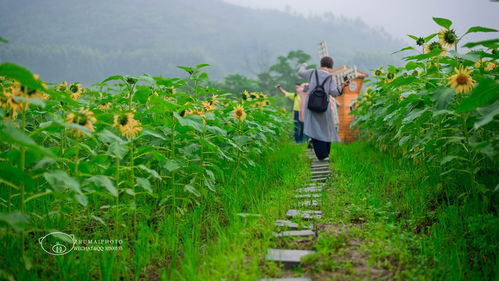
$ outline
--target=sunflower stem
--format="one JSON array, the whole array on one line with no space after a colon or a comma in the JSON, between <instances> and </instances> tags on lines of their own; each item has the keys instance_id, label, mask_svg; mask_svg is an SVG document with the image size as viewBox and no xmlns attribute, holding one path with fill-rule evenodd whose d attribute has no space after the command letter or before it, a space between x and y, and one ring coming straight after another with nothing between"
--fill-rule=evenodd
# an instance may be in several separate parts
<instances>
[{"instance_id":1,"label":"sunflower stem","mask_svg":"<svg viewBox=\"0 0 499 281\"><path fill-rule=\"evenodd\" d=\"M136 229L137 206L136 193L136 188L134 170L134 146L133 137L130 141L130 159L129 164L130 168L131 182L133 185L133 200L134 204L133 215L133 228Z\"/></svg>"},{"instance_id":2,"label":"sunflower stem","mask_svg":"<svg viewBox=\"0 0 499 281\"><path fill-rule=\"evenodd\" d=\"M119 228L119 220L118 222L119 216L119 196L120 191L119 187L120 183L120 160L117 156L116 167L116 187L118 191L118 195L116 196L115 205L115 232L117 235Z\"/></svg>"}]
</instances>

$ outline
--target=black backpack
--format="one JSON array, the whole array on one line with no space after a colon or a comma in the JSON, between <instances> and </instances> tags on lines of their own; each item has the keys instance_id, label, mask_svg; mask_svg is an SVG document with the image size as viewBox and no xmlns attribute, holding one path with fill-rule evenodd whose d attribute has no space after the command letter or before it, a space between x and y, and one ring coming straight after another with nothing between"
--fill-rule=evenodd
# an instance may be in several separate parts
<instances>
[{"instance_id":1,"label":"black backpack","mask_svg":"<svg viewBox=\"0 0 499 281\"><path fill-rule=\"evenodd\" d=\"M329 96L326 92L324 88L324 86L328 80L331 76L329 76L324 80L322 84L319 84L319 82L317 70L315 70L316 86L315 88L311 90L308 101L307 108L312 111L319 113L322 113L326 111L329 105Z\"/></svg>"}]
</instances>

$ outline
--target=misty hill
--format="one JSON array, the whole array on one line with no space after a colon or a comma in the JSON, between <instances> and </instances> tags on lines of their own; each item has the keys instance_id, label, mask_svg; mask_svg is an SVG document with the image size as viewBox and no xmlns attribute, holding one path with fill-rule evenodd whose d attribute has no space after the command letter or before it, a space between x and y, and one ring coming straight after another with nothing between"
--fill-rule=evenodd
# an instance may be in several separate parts
<instances>
[{"instance_id":1,"label":"misty hill","mask_svg":"<svg viewBox=\"0 0 499 281\"><path fill-rule=\"evenodd\" d=\"M317 43L323 40L327 41L330 53L336 59L336 66L344 64L355 64L362 70L397 61L387 54L400 48L402 43L393 39L383 31L371 28L362 22L337 18L331 15L327 17L306 18L277 11L249 9L228 4L219 0L55 0L0 0L0 35L10 40L9 44L0 44L0 61L12 61L28 67L48 81L75 80L86 83L100 81L107 76L120 73L135 75L145 73L168 76L179 74L176 65L211 64L210 74L213 79L221 79L229 73L239 73L251 76L268 68L278 55L285 55L291 50L301 49L310 54L317 60Z\"/></svg>"}]
</instances>

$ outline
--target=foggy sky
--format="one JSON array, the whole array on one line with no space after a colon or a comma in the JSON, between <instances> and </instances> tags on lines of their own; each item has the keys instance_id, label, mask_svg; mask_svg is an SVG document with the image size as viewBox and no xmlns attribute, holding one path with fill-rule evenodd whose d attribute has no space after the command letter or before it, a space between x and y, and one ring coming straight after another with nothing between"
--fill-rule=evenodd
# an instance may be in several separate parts
<instances>
[{"instance_id":1,"label":"foggy sky","mask_svg":"<svg viewBox=\"0 0 499 281\"><path fill-rule=\"evenodd\" d=\"M454 22L454 28L459 34L463 34L469 27L477 25L499 29L499 2L493 2L487 0L368 0L243 0L222 0L226 2L243 6L261 9L273 9L306 15L313 13L318 14L331 11L336 16L342 16L355 19L359 18L371 26L381 27L391 35L408 40L406 34L412 34L418 36L422 36L437 32L440 28L432 21L432 17L442 17L450 19ZM484 36L467 35L466 41L473 39L482 39ZM487 35L487 38L499 37L498 33Z\"/></svg>"}]
</instances>

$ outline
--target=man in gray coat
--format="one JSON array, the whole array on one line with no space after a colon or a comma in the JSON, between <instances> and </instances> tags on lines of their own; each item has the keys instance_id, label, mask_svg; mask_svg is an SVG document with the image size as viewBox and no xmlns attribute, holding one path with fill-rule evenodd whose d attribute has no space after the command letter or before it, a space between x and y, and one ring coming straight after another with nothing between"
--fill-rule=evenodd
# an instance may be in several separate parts
<instances>
[{"instance_id":1,"label":"man in gray coat","mask_svg":"<svg viewBox=\"0 0 499 281\"><path fill-rule=\"evenodd\" d=\"M302 64L298 74L309 81L309 89L305 100L304 119L304 133L311 138L314 150L316 155L319 160L329 160L330 146L331 142L339 142L340 140L337 131L332 110L330 106L328 106L326 111L321 113L312 111L307 108L308 100L310 96L310 93L317 85L314 72L317 72L319 80L319 84L321 84L329 77L324 86L325 92L334 97L340 96L343 92L343 87L347 86L349 81L338 85L335 78L329 74L333 67L333 58L326 56L321 59L320 64L320 69L314 69L306 70L307 63Z\"/></svg>"}]
</instances>

